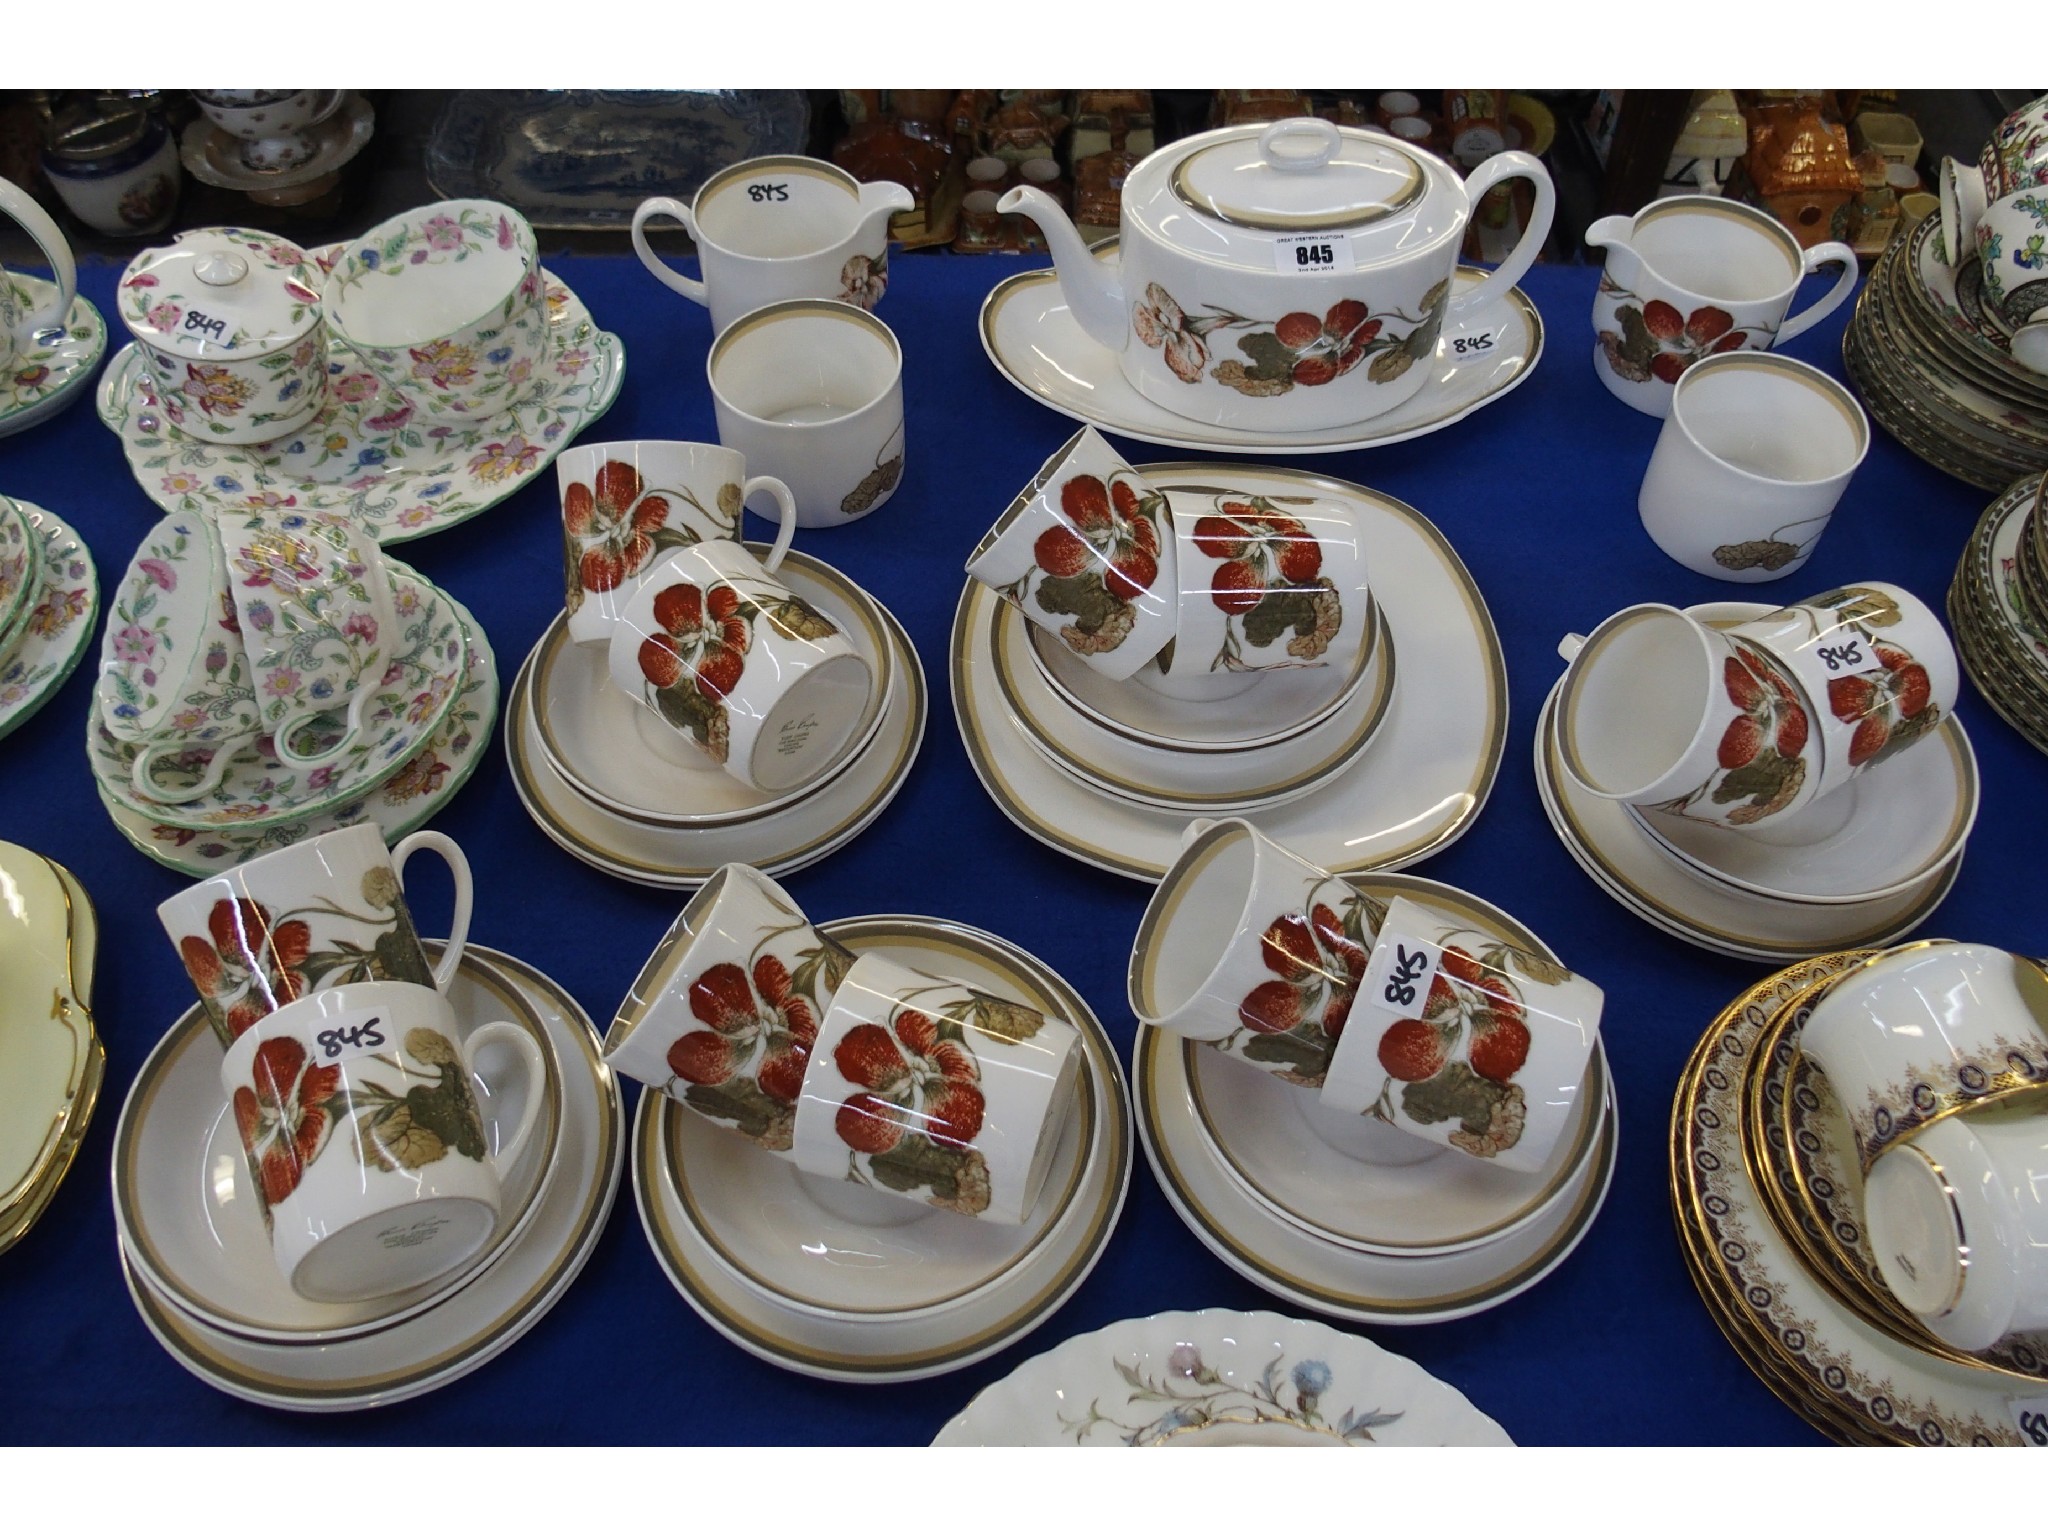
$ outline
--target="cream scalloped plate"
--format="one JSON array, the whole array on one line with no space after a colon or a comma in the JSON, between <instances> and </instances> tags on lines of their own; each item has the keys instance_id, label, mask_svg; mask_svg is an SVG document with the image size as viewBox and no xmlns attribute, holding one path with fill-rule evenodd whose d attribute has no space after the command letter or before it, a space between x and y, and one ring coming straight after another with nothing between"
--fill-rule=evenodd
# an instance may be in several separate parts
<instances>
[{"instance_id":1,"label":"cream scalloped plate","mask_svg":"<svg viewBox=\"0 0 2048 1536\"><path fill-rule=\"evenodd\" d=\"M106 349L107 329L103 318L84 295L75 296L62 334L33 342L13 355L0 370L0 438L21 432L61 412L83 396ZM54 283L27 273L7 273L25 308L33 314L57 290Z\"/></svg>"}]
</instances>

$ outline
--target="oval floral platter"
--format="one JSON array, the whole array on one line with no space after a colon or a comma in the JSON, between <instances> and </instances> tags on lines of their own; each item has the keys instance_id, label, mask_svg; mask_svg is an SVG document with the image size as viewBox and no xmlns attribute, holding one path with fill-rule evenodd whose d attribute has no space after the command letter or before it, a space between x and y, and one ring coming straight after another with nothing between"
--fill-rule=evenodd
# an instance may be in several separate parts
<instances>
[{"instance_id":1,"label":"oval floral platter","mask_svg":"<svg viewBox=\"0 0 2048 1536\"><path fill-rule=\"evenodd\" d=\"M1507 1434L1459 1393L1408 1359L1326 1325L1272 1314L1209 1309L1126 1320L1064 1342L986 1388L942 1430L933 1444L944 1446L1373 1445L1510 1445Z\"/></svg>"},{"instance_id":2,"label":"oval floral platter","mask_svg":"<svg viewBox=\"0 0 2048 1536\"><path fill-rule=\"evenodd\" d=\"M329 338L329 401L306 427L284 439L260 445L210 444L179 434L172 407L159 399L131 344L116 354L102 378L97 399L101 419L122 441L130 467L145 492L165 512L289 506L347 513L387 547L457 525L502 502L540 472L614 401L623 381L625 360L621 339L598 328L582 302L561 282L544 272L551 338L537 397L516 409L466 427L414 423L411 410L382 388L340 340Z\"/></svg>"}]
</instances>

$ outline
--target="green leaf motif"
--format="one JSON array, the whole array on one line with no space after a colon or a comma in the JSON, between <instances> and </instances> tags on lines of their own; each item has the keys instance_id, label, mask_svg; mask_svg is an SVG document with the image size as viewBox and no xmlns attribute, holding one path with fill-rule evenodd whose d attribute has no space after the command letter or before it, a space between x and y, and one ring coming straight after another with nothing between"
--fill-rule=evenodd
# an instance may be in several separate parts
<instances>
[{"instance_id":1,"label":"green leaf motif","mask_svg":"<svg viewBox=\"0 0 2048 1536\"><path fill-rule=\"evenodd\" d=\"M1883 592L1868 587L1850 586L1834 589L1808 600L1804 606L1831 609L1837 613L1844 623L1889 629L1902 622L1902 613L1896 601Z\"/></svg>"},{"instance_id":2,"label":"green leaf motif","mask_svg":"<svg viewBox=\"0 0 2048 1536\"><path fill-rule=\"evenodd\" d=\"M940 1146L921 1134L905 1136L893 1149L872 1156L867 1163L871 1176L885 1187L905 1194L929 1189L933 1203L973 1215L987 1209L990 1194L986 1162L979 1152Z\"/></svg>"},{"instance_id":3,"label":"green leaf motif","mask_svg":"<svg viewBox=\"0 0 2048 1536\"><path fill-rule=\"evenodd\" d=\"M1270 590L1245 617L1245 636L1250 645L1261 648L1274 644L1289 628L1298 636L1311 634L1315 631L1317 615L1311 594L1300 590Z\"/></svg>"},{"instance_id":4,"label":"green leaf motif","mask_svg":"<svg viewBox=\"0 0 2048 1536\"><path fill-rule=\"evenodd\" d=\"M1256 332L1240 338L1239 347L1251 361L1247 371L1250 377L1275 381L1292 379L1295 354L1273 332Z\"/></svg>"},{"instance_id":5,"label":"green leaf motif","mask_svg":"<svg viewBox=\"0 0 2048 1536\"><path fill-rule=\"evenodd\" d=\"M1729 772L1713 790L1711 796L1713 803L1723 805L1746 799L1753 799L1760 804L1769 802L1780 792L1795 768L1801 767L1797 759L1785 759L1773 747L1764 747L1749 763Z\"/></svg>"},{"instance_id":6,"label":"green leaf motif","mask_svg":"<svg viewBox=\"0 0 2048 1536\"><path fill-rule=\"evenodd\" d=\"M1070 577L1048 576L1037 587L1036 602L1048 613L1074 616L1075 627L1085 634L1095 634L1128 605L1108 591L1099 573L1089 570Z\"/></svg>"},{"instance_id":7,"label":"green leaf motif","mask_svg":"<svg viewBox=\"0 0 2048 1536\"><path fill-rule=\"evenodd\" d=\"M768 1096L751 1077L736 1077L717 1085L692 1084L684 1091L684 1101L708 1117L731 1125L737 1132L769 1150L788 1150L793 1140L794 1107Z\"/></svg>"},{"instance_id":8,"label":"green leaf motif","mask_svg":"<svg viewBox=\"0 0 2048 1536\"><path fill-rule=\"evenodd\" d=\"M970 1000L967 1021L983 1034L1014 1044L1034 1038L1047 1022L1040 1012L1023 1005L969 988Z\"/></svg>"},{"instance_id":9,"label":"green leaf motif","mask_svg":"<svg viewBox=\"0 0 2048 1536\"><path fill-rule=\"evenodd\" d=\"M1621 356L1639 368L1647 370L1660 350L1658 341L1648 328L1640 309L1632 306L1621 306L1616 315L1622 327Z\"/></svg>"},{"instance_id":10,"label":"green leaf motif","mask_svg":"<svg viewBox=\"0 0 2048 1536\"><path fill-rule=\"evenodd\" d=\"M408 982L429 987L435 986L432 969L427 964L409 919L402 911L393 927L378 937L373 946L373 969L380 979Z\"/></svg>"},{"instance_id":11,"label":"green leaf motif","mask_svg":"<svg viewBox=\"0 0 2048 1536\"><path fill-rule=\"evenodd\" d=\"M1494 1106L1505 1096L1503 1087L1477 1075L1465 1061L1451 1061L1432 1078L1406 1084L1401 1093L1403 1111L1420 1125L1431 1125L1457 1119L1465 1131L1478 1137L1488 1130Z\"/></svg>"},{"instance_id":12,"label":"green leaf motif","mask_svg":"<svg viewBox=\"0 0 2048 1536\"><path fill-rule=\"evenodd\" d=\"M1238 1050L1246 1060L1282 1068L1304 1084L1319 1085L1326 1077L1334 1045L1318 1025L1305 1023L1294 1030L1275 1034L1253 1034Z\"/></svg>"},{"instance_id":13,"label":"green leaf motif","mask_svg":"<svg viewBox=\"0 0 2048 1536\"><path fill-rule=\"evenodd\" d=\"M837 626L802 598L792 594L760 606L759 612L764 620L786 639L823 640L839 633Z\"/></svg>"}]
</instances>

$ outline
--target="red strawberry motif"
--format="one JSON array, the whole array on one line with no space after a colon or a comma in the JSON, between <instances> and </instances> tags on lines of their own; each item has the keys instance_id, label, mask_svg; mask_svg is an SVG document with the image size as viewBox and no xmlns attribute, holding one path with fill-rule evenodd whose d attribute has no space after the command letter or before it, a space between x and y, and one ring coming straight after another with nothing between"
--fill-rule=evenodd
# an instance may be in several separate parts
<instances>
[{"instance_id":1,"label":"red strawberry motif","mask_svg":"<svg viewBox=\"0 0 2048 1536\"><path fill-rule=\"evenodd\" d=\"M1283 980L1262 983L1251 991L1240 1004L1238 1012L1240 1022L1255 1033L1266 1034L1284 1033L1298 1027L1303 1017L1300 991Z\"/></svg>"},{"instance_id":2,"label":"red strawberry motif","mask_svg":"<svg viewBox=\"0 0 2048 1536\"><path fill-rule=\"evenodd\" d=\"M1658 341L1675 341L1682 335L1685 329L1685 319L1675 307L1663 300L1650 300L1643 308L1643 318L1646 327Z\"/></svg>"},{"instance_id":3,"label":"red strawberry motif","mask_svg":"<svg viewBox=\"0 0 2048 1536\"><path fill-rule=\"evenodd\" d=\"M935 1144L962 1151L980 1134L987 1104L979 1085L979 1065L970 1047L943 1029L940 1021L915 1009L898 1009L891 1030L866 1022L850 1029L834 1049L834 1060L842 1076L869 1091L850 1096L837 1110L834 1124L841 1139L856 1150L876 1154L893 1149L907 1133L921 1132Z\"/></svg>"},{"instance_id":4,"label":"red strawberry motif","mask_svg":"<svg viewBox=\"0 0 2048 1536\"><path fill-rule=\"evenodd\" d=\"M985 1109L985 1100L980 1090L967 1083L949 1082L940 1087L927 1102L925 1113L925 1132L934 1142L963 1149L973 1142L981 1130Z\"/></svg>"},{"instance_id":5,"label":"red strawberry motif","mask_svg":"<svg viewBox=\"0 0 2048 1536\"><path fill-rule=\"evenodd\" d=\"M1434 1026L1420 1019L1402 1019L1390 1026L1379 1041L1377 1051L1379 1061L1390 1076L1403 1081L1418 1082L1434 1077L1447 1063L1447 1050L1442 1036Z\"/></svg>"},{"instance_id":6,"label":"red strawberry motif","mask_svg":"<svg viewBox=\"0 0 2048 1536\"><path fill-rule=\"evenodd\" d=\"M908 1073L908 1067L889 1032L872 1023L862 1023L849 1030L834 1049L834 1060L842 1076L848 1080L874 1090L889 1090L898 1085Z\"/></svg>"},{"instance_id":7,"label":"red strawberry motif","mask_svg":"<svg viewBox=\"0 0 2048 1536\"><path fill-rule=\"evenodd\" d=\"M1369 962L1368 952L1350 938L1339 915L1325 904L1319 903L1312 906L1309 916L1311 928L1323 948L1338 958L1354 981L1362 977Z\"/></svg>"},{"instance_id":8,"label":"red strawberry motif","mask_svg":"<svg viewBox=\"0 0 2048 1536\"><path fill-rule=\"evenodd\" d=\"M1298 351L1320 340L1324 330L1324 322L1312 314L1305 312L1292 312L1281 317L1275 324L1274 331L1279 340L1290 349Z\"/></svg>"},{"instance_id":9,"label":"red strawberry motif","mask_svg":"<svg viewBox=\"0 0 2048 1536\"><path fill-rule=\"evenodd\" d=\"M1530 1031L1520 1017L1506 1017L1496 1008L1491 1026L1477 1030L1468 1053L1471 1067L1478 1075L1496 1082L1506 1083L1526 1062L1531 1040Z\"/></svg>"},{"instance_id":10,"label":"red strawberry motif","mask_svg":"<svg viewBox=\"0 0 2048 1536\"><path fill-rule=\"evenodd\" d=\"M1118 479L1110 488L1112 505L1120 518L1127 520L1136 518L1140 512L1141 499L1135 487L1126 480Z\"/></svg>"},{"instance_id":11,"label":"red strawberry motif","mask_svg":"<svg viewBox=\"0 0 2048 1536\"><path fill-rule=\"evenodd\" d=\"M1292 370L1292 376L1295 383L1312 387L1323 385L1338 377L1339 367L1335 360L1322 356L1302 358L1295 363Z\"/></svg>"},{"instance_id":12,"label":"red strawberry motif","mask_svg":"<svg viewBox=\"0 0 2048 1536\"><path fill-rule=\"evenodd\" d=\"M1725 730L1717 751L1717 761L1722 769L1733 772L1754 760L1761 748L1764 737L1762 728L1753 716L1745 714L1734 718Z\"/></svg>"},{"instance_id":13,"label":"red strawberry motif","mask_svg":"<svg viewBox=\"0 0 2048 1536\"><path fill-rule=\"evenodd\" d=\"M591 486L573 482L564 495L564 522L572 542L585 545L578 556L579 581L588 591L615 591L648 562L655 550L652 536L665 526L671 508L668 498L657 494L643 496L644 481L631 464L609 459L598 469Z\"/></svg>"},{"instance_id":14,"label":"red strawberry motif","mask_svg":"<svg viewBox=\"0 0 2048 1536\"><path fill-rule=\"evenodd\" d=\"M1364 302L1354 299L1346 299L1338 302L1327 311L1323 323L1323 330L1334 339L1350 344L1361 344L1371 340L1378 332L1380 322L1372 321L1368 330L1368 308Z\"/></svg>"},{"instance_id":15,"label":"red strawberry motif","mask_svg":"<svg viewBox=\"0 0 2048 1536\"><path fill-rule=\"evenodd\" d=\"M1305 585L1314 580L1320 573L1322 561L1320 542L1304 532L1304 536L1290 539L1279 546L1277 564L1281 575L1287 580L1298 585Z\"/></svg>"},{"instance_id":16,"label":"red strawberry motif","mask_svg":"<svg viewBox=\"0 0 2048 1536\"><path fill-rule=\"evenodd\" d=\"M1266 968L1291 981L1299 980L1320 969L1315 939L1308 922L1298 915L1286 915L1276 920L1265 930L1261 940L1261 958Z\"/></svg>"},{"instance_id":17,"label":"red strawberry motif","mask_svg":"<svg viewBox=\"0 0 2048 1536\"><path fill-rule=\"evenodd\" d=\"M1803 751L1809 737L1809 723L1805 710L1796 704L1785 709L1779 720L1775 742L1778 753L1788 759L1797 758Z\"/></svg>"},{"instance_id":18,"label":"red strawberry motif","mask_svg":"<svg viewBox=\"0 0 2048 1536\"><path fill-rule=\"evenodd\" d=\"M1099 567L1106 591L1128 603L1150 589L1158 575L1159 533L1137 486L1120 477L1110 486L1094 475L1077 475L1062 484L1060 505L1073 526L1048 528L1034 540L1034 561L1051 577L1073 577Z\"/></svg>"},{"instance_id":19,"label":"red strawberry motif","mask_svg":"<svg viewBox=\"0 0 2048 1536\"><path fill-rule=\"evenodd\" d=\"M1746 710L1755 709L1764 699L1764 687L1756 673L1735 657L1729 657L1724 663L1724 687L1731 701L1739 708Z\"/></svg>"},{"instance_id":20,"label":"red strawberry motif","mask_svg":"<svg viewBox=\"0 0 2048 1536\"><path fill-rule=\"evenodd\" d=\"M899 1144L906 1130L901 1119L903 1112L898 1105L873 1093L860 1092L842 1102L835 1115L835 1131L843 1142L857 1151L873 1155L885 1154Z\"/></svg>"},{"instance_id":21,"label":"red strawberry motif","mask_svg":"<svg viewBox=\"0 0 2048 1536\"><path fill-rule=\"evenodd\" d=\"M1657 379L1668 384L1675 384L1682 375L1687 365L1687 360L1678 354L1667 352L1660 352L1651 361L1651 371Z\"/></svg>"},{"instance_id":22,"label":"red strawberry motif","mask_svg":"<svg viewBox=\"0 0 2048 1536\"><path fill-rule=\"evenodd\" d=\"M1195 523L1192 536L1197 548L1212 559L1227 560L1236 558L1244 553L1246 541L1244 530L1229 518L1215 515L1205 515Z\"/></svg>"},{"instance_id":23,"label":"red strawberry motif","mask_svg":"<svg viewBox=\"0 0 2048 1536\"><path fill-rule=\"evenodd\" d=\"M1852 736L1848 759L1852 766L1861 766L1877 755L1885 746L1890 736L1890 726L1882 713L1867 715L1857 725Z\"/></svg>"},{"instance_id":24,"label":"red strawberry motif","mask_svg":"<svg viewBox=\"0 0 2048 1536\"><path fill-rule=\"evenodd\" d=\"M1733 326L1732 317L1724 310L1714 306L1702 306L1687 317L1684 328L1686 338L1696 346L1705 346L1727 335Z\"/></svg>"},{"instance_id":25,"label":"red strawberry motif","mask_svg":"<svg viewBox=\"0 0 2048 1536\"><path fill-rule=\"evenodd\" d=\"M644 638L637 653L642 675L658 689L674 686L693 669L700 694L717 701L729 693L742 674L751 637L738 592L724 584L713 585L708 593L693 583L681 582L666 587L653 599L652 616L661 633Z\"/></svg>"},{"instance_id":26,"label":"red strawberry motif","mask_svg":"<svg viewBox=\"0 0 2048 1536\"><path fill-rule=\"evenodd\" d=\"M669 1048L666 1059L671 1071L688 1082L704 1085L713 1085L724 1082L731 1076L734 1066L732 1046L723 1036L709 1031L693 1031L678 1038Z\"/></svg>"},{"instance_id":27,"label":"red strawberry motif","mask_svg":"<svg viewBox=\"0 0 2048 1536\"><path fill-rule=\"evenodd\" d=\"M1227 613L1245 613L1256 607L1263 597L1265 589L1252 565L1240 560L1230 560L1219 566L1212 575L1212 602Z\"/></svg>"},{"instance_id":28,"label":"red strawberry motif","mask_svg":"<svg viewBox=\"0 0 2048 1536\"><path fill-rule=\"evenodd\" d=\"M1111 504L1107 487L1101 479L1092 475L1070 477L1061 488L1061 506L1068 518L1086 532L1106 527L1111 523Z\"/></svg>"},{"instance_id":29,"label":"red strawberry motif","mask_svg":"<svg viewBox=\"0 0 2048 1536\"><path fill-rule=\"evenodd\" d=\"M1034 560L1040 568L1055 577L1069 577L1077 575L1091 564L1090 547L1084 540L1065 527L1053 526L1042 532L1034 542Z\"/></svg>"}]
</instances>

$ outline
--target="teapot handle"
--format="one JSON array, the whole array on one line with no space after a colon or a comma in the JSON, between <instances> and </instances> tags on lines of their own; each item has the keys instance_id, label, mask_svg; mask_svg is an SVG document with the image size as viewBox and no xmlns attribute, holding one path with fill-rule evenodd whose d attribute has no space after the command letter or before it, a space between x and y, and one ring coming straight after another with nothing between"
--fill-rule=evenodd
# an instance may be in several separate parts
<instances>
[{"instance_id":1,"label":"teapot handle","mask_svg":"<svg viewBox=\"0 0 2048 1536\"><path fill-rule=\"evenodd\" d=\"M684 203L670 197L654 197L642 202L636 210L631 223L631 240L634 250L648 271L667 287L700 305L708 307L708 296L703 282L686 276L669 267L652 249L644 235L644 226L654 216L665 215L679 222L694 243L701 243L689 209Z\"/></svg>"},{"instance_id":2,"label":"teapot handle","mask_svg":"<svg viewBox=\"0 0 2048 1536\"><path fill-rule=\"evenodd\" d=\"M1782 323L1770 345L1774 347L1795 336L1829 314L1851 295L1858 281L1860 266L1855 251L1845 243L1830 241L1815 246L1804 253L1803 272L1808 275L1829 262L1842 264L1841 274L1829 292L1799 313Z\"/></svg>"},{"instance_id":3,"label":"teapot handle","mask_svg":"<svg viewBox=\"0 0 2048 1536\"><path fill-rule=\"evenodd\" d=\"M0 177L0 212L11 216L27 231L51 265L58 289L56 303L24 317L24 334L32 335L49 327L65 325L76 295L75 265L71 251L58 228L45 211L19 186Z\"/></svg>"},{"instance_id":4,"label":"teapot handle","mask_svg":"<svg viewBox=\"0 0 2048 1536\"><path fill-rule=\"evenodd\" d=\"M1547 171L1536 157L1521 151L1506 151L1489 158L1474 170L1464 184L1469 203L1475 209L1485 193L1499 182L1518 177L1529 180L1535 191L1535 201L1530 221L1515 249L1482 283L1450 299L1444 319L1448 325L1502 300L1533 264L1547 238L1555 210L1555 191Z\"/></svg>"}]
</instances>

